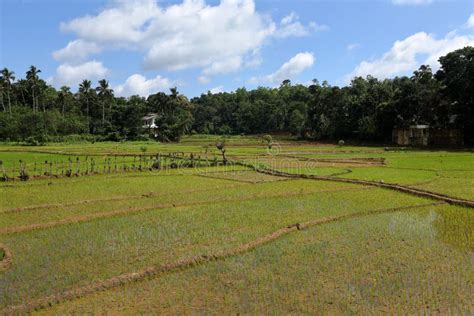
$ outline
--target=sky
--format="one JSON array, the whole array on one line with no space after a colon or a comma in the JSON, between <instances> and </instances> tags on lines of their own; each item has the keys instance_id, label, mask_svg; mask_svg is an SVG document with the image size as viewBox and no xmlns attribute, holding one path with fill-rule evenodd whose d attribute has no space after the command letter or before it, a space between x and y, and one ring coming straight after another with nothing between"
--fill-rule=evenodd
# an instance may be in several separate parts
<instances>
[{"instance_id":1,"label":"sky","mask_svg":"<svg viewBox=\"0 0 474 316\"><path fill-rule=\"evenodd\" d=\"M83 78L95 82L103 78L108 79L117 96L140 95L144 96L176 86L180 92L190 97L210 92L232 91L240 87L251 89L261 86L275 87L288 78L294 83L309 84L313 79L326 80L332 85L347 85L354 76L372 75L381 79L410 74L422 64L428 64L435 70L439 68L438 58L453 50L474 44L474 1L400 0L331 1L305 0L192 0L176 1L154 0L0 0L0 67L12 69L18 78L23 78L29 66L34 65L41 70L41 77L57 88L68 84L74 92Z\"/></svg>"}]
</instances>

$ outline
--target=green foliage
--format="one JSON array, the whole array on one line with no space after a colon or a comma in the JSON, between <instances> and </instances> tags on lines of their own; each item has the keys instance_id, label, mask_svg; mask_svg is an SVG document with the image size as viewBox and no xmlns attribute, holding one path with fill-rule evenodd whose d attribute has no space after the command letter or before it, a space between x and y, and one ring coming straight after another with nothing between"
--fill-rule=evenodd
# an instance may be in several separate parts
<instances>
[{"instance_id":1,"label":"green foliage","mask_svg":"<svg viewBox=\"0 0 474 316\"><path fill-rule=\"evenodd\" d=\"M297 136L336 140L340 138L383 141L390 140L393 127L406 127L413 124L427 124L434 128L454 128L463 130L466 142L474 143L474 47L465 47L440 58L441 69L434 76L429 66L423 65L409 77L405 76L382 80L369 76L365 78L355 77L348 86L340 87L314 81L308 86L292 84L290 80L284 80L278 88L261 87L248 91L244 87L230 93L204 94L189 101L174 88L170 89L170 95L162 92L150 95L147 99L137 96L115 97L106 79L99 80L96 88L91 81L85 80L79 85L77 94L70 92L76 87L62 87L56 90L39 77L42 71L31 65L25 78L17 80L15 73L5 67L0 73L0 140L19 141L42 134L52 138L74 134L90 134L100 136L102 140L131 140L146 139L148 133L142 127L142 117L148 113L156 113L157 130L150 134L164 142L177 142L186 134L197 133L227 135L290 132Z\"/></svg>"}]
</instances>

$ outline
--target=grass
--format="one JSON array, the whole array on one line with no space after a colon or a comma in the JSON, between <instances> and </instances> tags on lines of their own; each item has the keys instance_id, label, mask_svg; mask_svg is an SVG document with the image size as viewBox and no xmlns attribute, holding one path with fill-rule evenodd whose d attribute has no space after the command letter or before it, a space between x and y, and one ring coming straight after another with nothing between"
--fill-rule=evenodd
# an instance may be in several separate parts
<instances>
[{"instance_id":1,"label":"grass","mask_svg":"<svg viewBox=\"0 0 474 316\"><path fill-rule=\"evenodd\" d=\"M470 209L445 205L418 207L433 201L394 191L345 183L284 178L257 173L242 165L221 166L137 172L104 173L70 178L49 178L0 183L0 242L11 250L14 262L9 269L0 273L0 309L135 271L200 255L230 250L292 224L371 211L407 207L412 209L402 212L362 216L330 223L294 232L244 254L94 294L47 309L45 313L94 313L108 311L112 313L226 313L266 314L345 313L426 313L428 309L432 313L461 313L471 308L473 231L474 215ZM280 139L279 155L269 155L260 138L236 136L226 139L228 158L287 172L398 183L466 199L474 199L474 153L466 152L408 150L391 152L379 147L358 147L323 145ZM147 153L183 152L204 156L207 145L209 157L218 153L212 147L218 136L196 135L184 138L181 144L164 144L147 142L79 144L51 144L39 147L25 147L9 144L0 145L0 158L9 169L21 159L30 166L48 161L60 161L72 153L82 158L93 155L103 162L105 155L139 154L141 146L147 146ZM306 158L385 158L386 166L369 166L350 162L338 163L311 161Z\"/></svg>"}]
</instances>

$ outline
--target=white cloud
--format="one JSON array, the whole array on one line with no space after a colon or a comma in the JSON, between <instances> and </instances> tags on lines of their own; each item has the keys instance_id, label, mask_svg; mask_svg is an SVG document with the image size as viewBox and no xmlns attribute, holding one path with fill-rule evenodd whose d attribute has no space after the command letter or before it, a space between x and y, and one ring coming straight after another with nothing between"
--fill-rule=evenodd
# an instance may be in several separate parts
<instances>
[{"instance_id":1,"label":"white cloud","mask_svg":"<svg viewBox=\"0 0 474 316\"><path fill-rule=\"evenodd\" d=\"M224 74L234 72L240 69L240 68L242 64L242 60L241 56L234 56L223 60L221 60L214 62L208 67L203 70L203 74L207 76L217 74Z\"/></svg>"},{"instance_id":2,"label":"white cloud","mask_svg":"<svg viewBox=\"0 0 474 316\"><path fill-rule=\"evenodd\" d=\"M474 13L470 15L466 24L467 27L470 28L474 28Z\"/></svg>"},{"instance_id":3,"label":"white cloud","mask_svg":"<svg viewBox=\"0 0 474 316\"><path fill-rule=\"evenodd\" d=\"M361 48L361 44L357 43L353 43L348 45L347 44L346 50L350 51L357 50L355 49Z\"/></svg>"},{"instance_id":4,"label":"white cloud","mask_svg":"<svg viewBox=\"0 0 474 316\"><path fill-rule=\"evenodd\" d=\"M65 85L69 86L73 88L78 86L80 82L85 79L92 80L92 81L102 79L109 73L109 70L100 62L93 60L81 64L73 65L66 63L62 64L57 68L56 73L53 77L48 80L53 86L59 87Z\"/></svg>"},{"instance_id":5,"label":"white cloud","mask_svg":"<svg viewBox=\"0 0 474 316\"><path fill-rule=\"evenodd\" d=\"M432 0L392 0L392 3L396 5L425 5L430 4L434 1Z\"/></svg>"},{"instance_id":6,"label":"white cloud","mask_svg":"<svg viewBox=\"0 0 474 316\"><path fill-rule=\"evenodd\" d=\"M127 45L140 42L147 35L143 28L158 14L160 14L160 10L154 1L141 0L143 1L116 1L95 16L87 15L83 17L77 18L65 23L61 23L60 29L64 32L74 32L82 39L100 44Z\"/></svg>"},{"instance_id":7,"label":"white cloud","mask_svg":"<svg viewBox=\"0 0 474 316\"><path fill-rule=\"evenodd\" d=\"M309 28L313 30L315 32L327 31L331 28L327 25L323 24L319 24L315 22L310 22L309 24Z\"/></svg>"},{"instance_id":8,"label":"white cloud","mask_svg":"<svg viewBox=\"0 0 474 316\"><path fill-rule=\"evenodd\" d=\"M104 49L113 49L122 48L141 51L145 53L144 64L147 69L165 70L177 70L195 67L206 68L205 72L209 74L225 73L239 69L245 56L251 53L263 45L266 39L270 37L275 31L275 25L269 18L256 12L253 0L223 0L216 6L207 5L204 0L186 0L179 4L161 7L154 1L144 0L139 2L117 1L111 6L106 8L96 15L84 16L62 24L61 29L68 32L74 32L82 40L89 43L93 43Z\"/></svg>"},{"instance_id":9,"label":"white cloud","mask_svg":"<svg viewBox=\"0 0 474 316\"><path fill-rule=\"evenodd\" d=\"M139 74L133 74L127 78L124 84L119 85L114 88L116 95L121 96L129 96L133 95L148 96L151 94L161 91L164 91L172 87L175 83L168 79L160 76L159 75L154 78L148 80L143 76Z\"/></svg>"},{"instance_id":10,"label":"white cloud","mask_svg":"<svg viewBox=\"0 0 474 316\"><path fill-rule=\"evenodd\" d=\"M312 66L314 63L314 57L313 53L307 52L297 54L288 61L283 64L277 71L271 74L261 77L253 77L248 81L255 84L260 83L269 83L276 84L280 83L284 80L293 78Z\"/></svg>"},{"instance_id":11,"label":"white cloud","mask_svg":"<svg viewBox=\"0 0 474 316\"><path fill-rule=\"evenodd\" d=\"M347 82L355 76L364 76L371 75L378 78L386 78L409 73L415 70L422 64L429 64L434 71L439 68L438 58L454 50L468 46L474 45L474 36L470 35L459 35L455 32L451 32L441 39L436 39L433 35L423 32L419 32L404 39L395 42L390 50L384 53L382 57L369 61L363 61L349 74L345 77Z\"/></svg>"},{"instance_id":12,"label":"white cloud","mask_svg":"<svg viewBox=\"0 0 474 316\"><path fill-rule=\"evenodd\" d=\"M293 12L281 19L280 25L275 32L274 36L278 38L284 38L292 36L301 37L309 35L312 31L316 32L317 31L323 31L329 28L325 25L319 25L314 22L310 22L308 26L304 26L299 20L299 17Z\"/></svg>"},{"instance_id":13,"label":"white cloud","mask_svg":"<svg viewBox=\"0 0 474 316\"><path fill-rule=\"evenodd\" d=\"M209 90L212 94L217 94L223 92L223 86L221 85L216 87L215 87Z\"/></svg>"},{"instance_id":14,"label":"white cloud","mask_svg":"<svg viewBox=\"0 0 474 316\"><path fill-rule=\"evenodd\" d=\"M206 76L202 75L197 78L197 79L201 84L205 84L210 82L210 78Z\"/></svg>"},{"instance_id":15,"label":"white cloud","mask_svg":"<svg viewBox=\"0 0 474 316\"><path fill-rule=\"evenodd\" d=\"M86 59L88 55L99 51L123 49L137 51L144 54L143 64L146 69L161 70L178 70L192 68L202 68L204 76L208 77L215 74L234 72L244 67L250 67L258 64L260 60L257 52L272 38L285 38L291 36L304 36L313 31L320 31L328 27L311 22L307 27L300 23L298 17L293 13L283 18L278 27L269 16L256 11L254 0L222 0L216 5L209 5L203 0L185 0L181 3L167 6L161 4L156 0L121 1L116 0L95 15L86 15L61 24L61 31L75 33L78 39L70 43L66 47L55 52L55 58L70 63Z\"/></svg>"},{"instance_id":16,"label":"white cloud","mask_svg":"<svg viewBox=\"0 0 474 316\"><path fill-rule=\"evenodd\" d=\"M87 58L91 54L98 53L101 49L97 44L90 42L85 41L81 39L80 39L69 42L67 46L57 51L53 52L53 57L57 60L63 61L67 61L75 64L81 62Z\"/></svg>"}]
</instances>

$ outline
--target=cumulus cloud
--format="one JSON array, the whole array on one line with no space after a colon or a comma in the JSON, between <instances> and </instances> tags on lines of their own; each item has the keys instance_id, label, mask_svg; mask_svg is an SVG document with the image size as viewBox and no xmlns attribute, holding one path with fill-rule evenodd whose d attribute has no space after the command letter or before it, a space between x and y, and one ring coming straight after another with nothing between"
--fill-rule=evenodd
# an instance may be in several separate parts
<instances>
[{"instance_id":1,"label":"cumulus cloud","mask_svg":"<svg viewBox=\"0 0 474 316\"><path fill-rule=\"evenodd\" d=\"M87 15L61 24L60 29L64 32L74 32L79 37L87 41L99 44L128 45L142 41L146 36L146 24L151 21L158 14L160 14L160 8L152 1L143 0L141 1L116 1L96 15Z\"/></svg>"},{"instance_id":2,"label":"cumulus cloud","mask_svg":"<svg viewBox=\"0 0 474 316\"><path fill-rule=\"evenodd\" d=\"M212 64L203 70L203 74L209 76L209 75L220 74L224 74L234 72L241 68L242 62L242 58L239 56L234 56L226 59L213 62Z\"/></svg>"},{"instance_id":3,"label":"cumulus cloud","mask_svg":"<svg viewBox=\"0 0 474 316\"><path fill-rule=\"evenodd\" d=\"M392 0L392 3L396 5L425 5L430 4L434 1L432 0Z\"/></svg>"},{"instance_id":4,"label":"cumulus cloud","mask_svg":"<svg viewBox=\"0 0 474 316\"><path fill-rule=\"evenodd\" d=\"M256 12L253 0L224 0L216 6L207 5L203 0L186 0L179 4L161 7L154 1L144 1L136 2L120 1L105 9L98 14L81 17L62 24L61 30L75 33L83 42L92 43L103 49L112 49L123 48L144 51L144 65L147 69L164 70L177 70L195 67L203 67L207 74L225 73L239 69L245 56L263 45L265 40L275 32L275 25L269 18ZM83 50L85 56L87 51Z\"/></svg>"},{"instance_id":5,"label":"cumulus cloud","mask_svg":"<svg viewBox=\"0 0 474 316\"><path fill-rule=\"evenodd\" d=\"M154 78L147 80L143 75L137 74L133 74L126 79L125 83L119 85L114 88L116 95L121 96L125 96L138 95L146 97L154 93L161 91L165 91L172 87L176 83L169 79L159 76L159 75Z\"/></svg>"},{"instance_id":6,"label":"cumulus cloud","mask_svg":"<svg viewBox=\"0 0 474 316\"><path fill-rule=\"evenodd\" d=\"M216 94L223 92L223 86L221 85L216 87L215 87L209 90L211 92L209 93Z\"/></svg>"},{"instance_id":7,"label":"cumulus cloud","mask_svg":"<svg viewBox=\"0 0 474 316\"><path fill-rule=\"evenodd\" d=\"M75 64L84 61L90 54L99 53L101 49L96 43L90 42L85 41L81 39L80 39L69 42L67 46L57 51L53 52L53 56L56 60L63 61L67 61Z\"/></svg>"},{"instance_id":8,"label":"cumulus cloud","mask_svg":"<svg viewBox=\"0 0 474 316\"><path fill-rule=\"evenodd\" d=\"M474 28L474 13L470 15L466 24L467 27L470 28Z\"/></svg>"},{"instance_id":9,"label":"cumulus cloud","mask_svg":"<svg viewBox=\"0 0 474 316\"><path fill-rule=\"evenodd\" d=\"M181 3L167 6L162 5L156 0L139 0L137 1L114 1L97 14L84 16L62 23L60 27L62 31L76 33L77 39L54 53L56 59L70 64L78 60L85 60L88 55L111 49L124 49L138 51L144 54L143 64L146 69L161 70L178 70L192 68L201 68L205 77L237 71L244 67L250 67L261 62L257 53L272 37L285 38L291 36L304 36L313 31L318 31L327 28L313 22L305 27L294 13L286 16L277 26L269 16L256 11L254 0L222 0L216 5L209 5L203 0L185 0Z\"/></svg>"},{"instance_id":10,"label":"cumulus cloud","mask_svg":"<svg viewBox=\"0 0 474 316\"><path fill-rule=\"evenodd\" d=\"M325 25L319 25L315 22L310 22L308 26L304 26L299 20L299 17L293 12L283 18L280 22L280 26L278 28L275 33L275 37L280 38L284 38L292 36L299 37L307 36L313 31L323 31L329 28Z\"/></svg>"},{"instance_id":11,"label":"cumulus cloud","mask_svg":"<svg viewBox=\"0 0 474 316\"><path fill-rule=\"evenodd\" d=\"M258 84L259 83L269 83L276 84L280 83L284 80L293 78L312 66L314 63L314 57L313 53L307 52L303 52L297 54L288 61L283 64L277 71L271 74L261 77L254 77L249 80L250 83Z\"/></svg>"},{"instance_id":12,"label":"cumulus cloud","mask_svg":"<svg viewBox=\"0 0 474 316\"><path fill-rule=\"evenodd\" d=\"M108 73L109 75L109 70L100 62L93 60L81 64L73 65L66 63L63 64L58 67L54 76L48 80L53 86L59 87L65 85L72 87L76 87L81 82L85 79L92 80L96 80L103 79Z\"/></svg>"},{"instance_id":13,"label":"cumulus cloud","mask_svg":"<svg viewBox=\"0 0 474 316\"><path fill-rule=\"evenodd\" d=\"M361 44L357 43L353 43L348 45L347 44L346 50L351 51L361 48Z\"/></svg>"},{"instance_id":14,"label":"cumulus cloud","mask_svg":"<svg viewBox=\"0 0 474 316\"><path fill-rule=\"evenodd\" d=\"M441 39L436 39L434 35L423 32L419 32L404 39L395 42L390 50L385 53L379 58L368 61L363 61L349 74L345 77L347 82L355 76L364 76L371 75L378 78L387 78L408 73L416 69L422 64L428 64L435 70L439 68L438 58L454 50L468 46L474 46L474 36L470 35L459 35L455 32L451 32Z\"/></svg>"}]
</instances>

